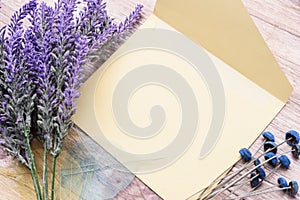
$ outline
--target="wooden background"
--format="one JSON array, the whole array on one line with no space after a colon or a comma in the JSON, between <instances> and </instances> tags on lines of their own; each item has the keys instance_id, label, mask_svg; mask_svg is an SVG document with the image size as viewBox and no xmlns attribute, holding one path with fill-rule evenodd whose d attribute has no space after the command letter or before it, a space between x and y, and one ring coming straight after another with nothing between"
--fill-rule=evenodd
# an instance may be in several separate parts
<instances>
[{"instance_id":1,"label":"wooden background","mask_svg":"<svg viewBox=\"0 0 300 200\"><path fill-rule=\"evenodd\" d=\"M272 132L278 137L277 141L283 140L284 134L287 130L294 129L300 131L300 125L299 121L300 117L300 30L300 0L243 0L244 3L257 27L294 88L291 98L286 106L267 128L267 130ZM31 183L31 179L26 183L23 182L16 187L13 187L14 183L22 178L22 174L25 175L24 169L16 162L1 152L0 157L0 200L13 199L34 199ZM136 4L140 3L144 5L143 18L143 22L151 13L155 4L155 0L107 0L109 12L118 19L122 19L131 12ZM155 193L136 178L133 178L130 184L112 199L129 200L138 200L147 199L151 200L160 199ZM24 0L2 0L0 12L0 27L8 22L11 15L16 10L26 1ZM267 187L272 185L278 176L282 176L287 178L287 180L295 180L300 181L300 161L293 160L290 170L283 170L279 171L266 182L263 187ZM281 192L276 192L254 197L247 199L295 199ZM78 138L77 133L72 132L67 142L68 146ZM260 137L251 148L254 151L261 143ZM241 194L250 189L246 186L235 193ZM20 187L25 188L20 196ZM115 50L108 50L110 54ZM297 195L296 199L300 199L300 195ZM72 197L63 199L74 199ZM237 163L237 168L238 166L242 163ZM220 197L215 199L222 199L221 195Z\"/></svg>"}]
</instances>

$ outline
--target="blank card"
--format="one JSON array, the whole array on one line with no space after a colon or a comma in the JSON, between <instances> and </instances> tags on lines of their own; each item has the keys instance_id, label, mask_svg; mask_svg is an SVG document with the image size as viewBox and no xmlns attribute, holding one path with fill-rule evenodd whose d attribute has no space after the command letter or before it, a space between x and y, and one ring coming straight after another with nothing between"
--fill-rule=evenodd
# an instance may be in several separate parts
<instances>
[{"instance_id":1,"label":"blank card","mask_svg":"<svg viewBox=\"0 0 300 200\"><path fill-rule=\"evenodd\" d=\"M78 110L73 121L91 137L164 199L180 200L196 198L195 194L215 179L239 159L238 150L242 147L248 147L259 135L286 103L292 89L254 25L242 4L239 0L229 2L217 0L192 1L184 2L177 0L159 0L156 5L155 12L86 82L81 89L81 96L78 101Z\"/></svg>"}]
</instances>

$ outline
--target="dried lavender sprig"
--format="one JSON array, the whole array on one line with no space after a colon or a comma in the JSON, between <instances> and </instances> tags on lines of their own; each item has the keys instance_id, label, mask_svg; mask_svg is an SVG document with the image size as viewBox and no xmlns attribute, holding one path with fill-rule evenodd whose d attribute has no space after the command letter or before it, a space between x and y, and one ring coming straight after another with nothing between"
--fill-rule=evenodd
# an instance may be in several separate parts
<instances>
[{"instance_id":1,"label":"dried lavender sprig","mask_svg":"<svg viewBox=\"0 0 300 200\"><path fill-rule=\"evenodd\" d=\"M4 47L5 41L5 29L6 27L5 26L0 29L0 87L1 89L2 87L2 86L5 82L4 73L4 57L5 45ZM0 88L0 101L3 102L3 93L2 88L1 90ZM0 128L1 130L1 126Z\"/></svg>"},{"instance_id":2,"label":"dried lavender sprig","mask_svg":"<svg viewBox=\"0 0 300 200\"><path fill-rule=\"evenodd\" d=\"M30 20L31 25L24 36L32 47L32 52L34 55L28 62L33 72L32 79L37 86L36 91L35 111L32 113L33 117L34 130L38 139L43 142L44 146L43 173L43 199L48 200L49 196L48 191L47 156L47 152L52 146L52 140L50 137L53 131L54 125L53 127L52 109L57 103L55 92L55 89L52 83L56 80L51 71L51 52L52 48L51 41L51 37L53 33L52 26L54 20L53 16L58 15L53 9L42 2L39 7L31 16Z\"/></svg>"},{"instance_id":3,"label":"dried lavender sprig","mask_svg":"<svg viewBox=\"0 0 300 200\"><path fill-rule=\"evenodd\" d=\"M135 7L135 10L131 13L130 13L129 17L125 17L127 18L123 21L125 22L121 22L118 27L118 32L119 34L132 29L134 25L138 20L141 16L143 5L139 4Z\"/></svg>"},{"instance_id":4,"label":"dried lavender sprig","mask_svg":"<svg viewBox=\"0 0 300 200\"><path fill-rule=\"evenodd\" d=\"M13 33L14 33L22 26L23 22L22 20L27 17L27 15L31 12L36 8L37 4L36 0L31 0L30 2L23 5L19 10L14 13L10 20L11 20L11 22L8 26L8 30L10 31L8 33L11 37Z\"/></svg>"},{"instance_id":5,"label":"dried lavender sprig","mask_svg":"<svg viewBox=\"0 0 300 200\"><path fill-rule=\"evenodd\" d=\"M25 60L25 56L28 51L24 45L22 21L27 15L35 9L36 5L35 0L32 0L13 15L11 19L11 23L8 26L8 35L5 39L3 34L1 38L3 44L1 56L4 63L1 63L1 68L2 78L1 89L2 103L0 107L0 120L2 135L4 139L4 149L19 160L23 164L30 169L36 193L38 199L41 199L41 195L38 178L33 155L30 145L30 138L32 137L30 133L31 121L31 113L33 109L35 96L33 92L33 85L27 72L28 69Z\"/></svg>"},{"instance_id":6,"label":"dried lavender sprig","mask_svg":"<svg viewBox=\"0 0 300 200\"><path fill-rule=\"evenodd\" d=\"M64 43L58 42L60 48L58 52L64 53L63 55L57 54L56 58L61 61L57 68L58 74L62 74L66 77L63 87L57 88L57 92L60 89L63 100L59 103L57 115L53 118L56 119L56 131L54 135L54 151L52 151L53 159L52 180L54 180L55 172L56 157L60 153L63 142L63 140L72 124L71 118L75 111L75 105L74 103L75 99L79 97L78 89L81 83L81 75L82 67L85 62L84 58L98 46L94 44L102 44L110 38L114 33L118 33L116 25L110 22L111 19L107 16L105 9L105 4L102 4L102 1L98 1L89 0L85 11L90 14L80 15L83 17L80 22L77 18L77 23L74 28L73 23L67 24L61 23L65 30L70 30L75 29L73 36L75 33L75 38L70 36L64 39L69 46L66 47ZM93 18L96 18L95 13L99 15L102 22L97 24L85 24L85 21L88 17L88 22L98 21ZM129 26L136 22L134 20L138 15L138 14L130 16L132 20L130 20L123 26ZM71 14L75 10L69 9L62 12L67 15ZM52 187L52 198L53 200L54 187ZM75 3L71 1L68 5L75 5ZM68 60L70 65L64 66ZM57 79L59 84L60 75ZM82 27L77 26L81 23ZM54 186L53 181L51 186ZM67 16L66 19L70 19ZM99 27L100 23L101 27Z\"/></svg>"},{"instance_id":7,"label":"dried lavender sprig","mask_svg":"<svg viewBox=\"0 0 300 200\"><path fill-rule=\"evenodd\" d=\"M101 35L100 33L96 41L89 47L90 51L88 56L93 63L99 60L99 54L102 54L102 49L108 41L112 41L115 42L118 37L128 31L132 30L137 23L140 18L141 18L142 14L142 10L143 6L138 4L135 8L135 10L128 16L130 17L126 17L124 21L119 24L114 23L113 19L109 22L110 26L108 26L102 30Z\"/></svg>"},{"instance_id":8,"label":"dried lavender sprig","mask_svg":"<svg viewBox=\"0 0 300 200\"><path fill-rule=\"evenodd\" d=\"M106 7L106 3L101 0L84 0L85 3L86 1L87 6L83 8L83 10L79 13L79 17L76 20L76 32L86 36L89 42L89 47L93 46L93 42L97 41L99 36L101 36L105 28L110 27L112 26L113 18L110 17L107 12Z\"/></svg>"},{"instance_id":9,"label":"dried lavender sprig","mask_svg":"<svg viewBox=\"0 0 300 200\"><path fill-rule=\"evenodd\" d=\"M64 6L60 6L65 10L61 12L63 16L59 16L59 25L55 28L59 33L62 32L62 34L56 34L62 36L55 40L56 42L56 49L52 52L54 52L54 56L57 61L53 64L58 67L56 67L57 82L56 86L61 87L64 80L61 78L62 72L68 68L67 63L71 63L70 58L78 56L79 55L74 54L74 34L80 34L83 36L85 36L88 42L88 49L90 54L92 48L91 44L103 43L103 41L108 39L113 34L120 33L129 29L130 29L139 17L140 15L142 6L138 5L136 9L120 26L116 26L115 24L111 23L112 19L108 17L105 9L107 5L100 0L86 0L87 6L84 10L76 20L75 27L72 21L73 13L77 2L69 0L61 1ZM54 148L54 155L56 150L60 151L60 148ZM69 88L66 84L63 88ZM65 94L63 90L61 90L61 94ZM63 133L60 137L60 139L64 137ZM67 80L72 80L72 78L68 77ZM70 116L74 115L72 111ZM118 27L121 29L117 32ZM76 94L73 99L77 98ZM74 33L71 29L75 29ZM56 91L60 91L58 87ZM62 95L63 99L66 96ZM101 23L97 22L97 21L101 21Z\"/></svg>"},{"instance_id":10,"label":"dried lavender sprig","mask_svg":"<svg viewBox=\"0 0 300 200\"><path fill-rule=\"evenodd\" d=\"M67 7L68 5L61 1L56 4L54 9L48 6L44 3L42 3L35 13L31 17L30 22L32 24L28 32L33 33L33 37L30 37L32 44L35 44L35 52L34 50L35 57L34 62L39 64L32 65L32 68L35 73L33 79L38 86L36 93L38 97L36 103L36 115L37 129L36 129L38 138L44 143L44 154L43 177L43 198L47 200L49 198L48 191L47 159L47 150L51 150L53 147L53 140L54 120L53 116L57 109L58 101L56 87L61 84L57 82L57 76L55 67L55 55L54 51L58 41L63 40L60 35L70 35L66 33L61 34L61 30L58 29L57 25L60 21L63 6ZM54 179L55 173L53 173L53 185L52 189L54 192ZM62 20L68 20L65 15Z\"/></svg>"},{"instance_id":11,"label":"dried lavender sprig","mask_svg":"<svg viewBox=\"0 0 300 200\"><path fill-rule=\"evenodd\" d=\"M23 135L20 135L20 131L27 130L30 125L30 116L26 116L30 112L32 104L31 101L33 96L30 96L32 87L31 81L27 79L28 75L26 72L26 68L23 50L24 50L23 29L20 22L24 17L24 13L29 13L28 5L32 5L32 11L35 7L32 0L29 4L25 4L14 16L14 20L9 25L9 36L4 38L4 31L1 38L2 43L1 54L1 64L0 64L2 76L1 89L1 97L3 101L0 106L0 120L3 136L10 136L16 139L22 143L15 143L8 145L9 140L8 138L5 144L6 148L12 151L15 150L26 151L26 149L19 148L25 146L22 140ZM24 164L28 163L25 156L24 159L26 162ZM22 157L21 152L18 156ZM28 102L25 104L22 102Z\"/></svg>"},{"instance_id":12,"label":"dried lavender sprig","mask_svg":"<svg viewBox=\"0 0 300 200\"><path fill-rule=\"evenodd\" d=\"M52 177L51 199L54 200L54 185L56 166L56 160L61 151L64 138L66 136L69 129L71 125L71 121L68 117L71 108L73 110L73 104L69 105L70 97L72 102L73 95L72 88L67 84L70 79L67 74L71 73L72 65L75 64L72 60L72 57L79 57L75 53L76 51L74 43L75 43L77 38L74 37L74 14L77 4L76 0L63 0L57 3L55 10L59 11L57 16L54 18L54 22L52 28L54 30L54 34L52 36L53 48L50 55L52 56L51 60L51 72L55 78L52 86L54 87L55 95L58 100L57 103L53 109L52 117L53 121L53 128L52 136L50 132L50 138L53 142L51 149L51 155L53 156Z\"/></svg>"},{"instance_id":13,"label":"dried lavender sprig","mask_svg":"<svg viewBox=\"0 0 300 200\"><path fill-rule=\"evenodd\" d=\"M40 140L44 140L48 149L52 149L52 155L56 158L60 152L64 138L72 122L70 120L75 111L75 107L74 100L79 96L78 89L81 83L81 76L82 66L87 60L83 59L87 53L99 47L115 34L119 34L123 31L118 31L118 26L114 23L112 23L113 19L108 16L104 7L97 7L98 11L100 9L104 10L102 18L98 16L101 21L92 25L83 35L74 30L73 14L75 9L75 1L62 0L58 2L53 10L62 10L60 17L54 14L53 21L47 24L51 24L52 31L48 32L49 39L47 48L39 48L47 45L40 33L44 30L39 30L34 34L29 31L25 34L26 46L28 49L35 47L33 52L26 53L26 63L32 68L33 64L39 65L35 72L37 79L32 79L38 86L42 86L40 90L36 89L36 94L40 96L42 100L37 101L38 121L39 131L41 129ZM48 93L53 93L56 95L49 95L55 97L46 110L51 107L51 115L41 115L46 106L46 98ZM90 4L87 5L87 10L92 11L95 2L100 6L102 1L96 1L89 0ZM94 19L96 12L88 12L85 19ZM49 123L42 123L42 120L46 120L48 116L51 118L50 122L55 121L54 125L49 125ZM124 27L129 25L134 22L130 20L124 23ZM39 24L38 20L31 19L32 24ZM55 159L53 170L55 175ZM55 126L55 130L52 132L52 126ZM41 127L46 125L50 127ZM64 75L60 77L56 75Z\"/></svg>"},{"instance_id":14,"label":"dried lavender sprig","mask_svg":"<svg viewBox=\"0 0 300 200\"><path fill-rule=\"evenodd\" d=\"M4 88L5 92L4 96L5 100L2 104L1 115L2 121L4 128L3 134L5 139L5 150L17 157L17 159L31 170L32 176L36 190L39 194L39 185L35 165L34 158L31 150L30 143L32 136L30 133L31 119L30 115L33 109L35 96L33 92L34 91L32 83L29 79L24 60L14 54L16 48L22 49L21 44L17 45L20 41L12 35L12 39L8 39L6 44L7 54L5 54L6 58L5 75L7 85ZM25 57L24 53L18 55Z\"/></svg>"},{"instance_id":15,"label":"dried lavender sprig","mask_svg":"<svg viewBox=\"0 0 300 200\"><path fill-rule=\"evenodd\" d=\"M101 0L83 0L86 2L87 6L83 8L83 10L79 12L79 17L76 18L75 28L77 33L86 36L89 42L88 45L89 51L89 55L93 54L96 51L107 41L112 38L113 34L117 32L118 26L114 23L114 19L109 16L106 9L106 3Z\"/></svg>"},{"instance_id":16,"label":"dried lavender sprig","mask_svg":"<svg viewBox=\"0 0 300 200\"><path fill-rule=\"evenodd\" d=\"M61 129L62 122L59 121L61 113L60 106L65 98L64 93L68 88L65 84L69 77L66 77L66 73L70 70L72 64L72 56L76 56L74 54L75 46L74 44L76 39L73 32L74 28L73 19L74 15L73 14L76 4L76 0L61 0L61 5L62 3L60 15L57 16L59 23L55 24L54 29L60 34L54 34L53 38L55 42L55 46L52 51L52 73L56 78L54 83L56 94L56 98L58 99L58 103L54 109L53 115L54 123L54 143L52 147L51 154L55 157L60 153L62 144L60 144L67 133L66 133L64 129Z\"/></svg>"}]
</instances>

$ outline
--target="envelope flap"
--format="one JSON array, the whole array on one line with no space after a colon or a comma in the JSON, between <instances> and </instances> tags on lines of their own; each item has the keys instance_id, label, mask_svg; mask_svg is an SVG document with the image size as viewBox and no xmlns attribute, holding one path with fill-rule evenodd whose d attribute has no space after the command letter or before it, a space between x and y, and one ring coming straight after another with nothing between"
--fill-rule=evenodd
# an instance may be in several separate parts
<instances>
[{"instance_id":1,"label":"envelope flap","mask_svg":"<svg viewBox=\"0 0 300 200\"><path fill-rule=\"evenodd\" d=\"M214 54L248 78L285 103L288 99L292 90L291 86L257 29L244 6L240 0L232 0L228 1L222 0L190 0L186 1L178 0L157 0L154 14L197 43L204 47L209 51Z\"/></svg>"}]
</instances>

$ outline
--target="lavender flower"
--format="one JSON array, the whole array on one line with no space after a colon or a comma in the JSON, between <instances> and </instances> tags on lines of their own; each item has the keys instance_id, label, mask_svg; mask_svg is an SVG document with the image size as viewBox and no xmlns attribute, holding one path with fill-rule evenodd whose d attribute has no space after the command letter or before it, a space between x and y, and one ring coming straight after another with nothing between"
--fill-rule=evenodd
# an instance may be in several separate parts
<instances>
[{"instance_id":1,"label":"lavender flower","mask_svg":"<svg viewBox=\"0 0 300 200\"><path fill-rule=\"evenodd\" d=\"M118 32L119 34L129 30L133 28L133 26L138 20L140 18L143 6L143 5L138 4L135 9L129 16L129 17L126 18L124 22L121 22L118 27Z\"/></svg>"},{"instance_id":2,"label":"lavender flower","mask_svg":"<svg viewBox=\"0 0 300 200\"><path fill-rule=\"evenodd\" d=\"M35 110L32 115L35 120L33 122L34 126L34 130L39 140L46 143L48 149L52 148L52 140L50 134L52 135L53 129L54 128L52 115L55 107L57 107L57 100L55 88L55 77L51 70L52 63L53 61L52 56L52 52L53 46L51 43L51 38L54 32L53 27L54 20L53 16L58 15L58 11L56 12L50 7L45 4L46 3L42 3L39 7L32 15L30 19L31 24L32 24L25 34L25 38L28 42L27 41L27 45L31 46L33 55L27 59L33 75L31 78L38 87L36 89L36 93L37 97L35 103Z\"/></svg>"},{"instance_id":3,"label":"lavender flower","mask_svg":"<svg viewBox=\"0 0 300 200\"><path fill-rule=\"evenodd\" d=\"M86 55L83 51L86 49L86 41L83 47L76 45L81 38L74 32L75 28L73 20L75 8L76 8L76 0L63 0L60 7L62 11L60 12L61 14L57 16L59 21L60 22L53 27L61 34L54 35L56 44L52 51L52 55L55 60L52 64L53 66L53 73L56 78L54 83L56 94L58 101L57 107L54 108L53 116L55 129L54 129L52 154L55 158L60 153L64 137L66 136L68 131L71 126L71 117L73 114L74 105L73 104L74 99L78 97L78 88L74 87L80 81L81 61Z\"/></svg>"},{"instance_id":4,"label":"lavender flower","mask_svg":"<svg viewBox=\"0 0 300 200\"><path fill-rule=\"evenodd\" d=\"M0 29L0 133L0 144L4 146L6 151L17 158L23 164L30 169L38 200L48 199L47 156L49 150L53 158L52 175L52 188L51 199L54 199L54 186L56 159L62 149L64 139L72 125L71 118L76 110L75 100L80 95L78 91L82 83L84 65L90 61L92 54L102 47L106 42L128 30L130 30L140 17L142 6L138 5L125 21L119 24L114 23L114 19L108 16L105 3L100 0L84 0L86 5L77 18L74 17L79 3L77 0L59 0L53 8L44 3L37 6L36 0L31 0L12 16L10 25ZM35 137L44 144L43 193L41 191L30 142ZM22 26L22 22L27 16L31 26L25 30Z\"/></svg>"},{"instance_id":5,"label":"lavender flower","mask_svg":"<svg viewBox=\"0 0 300 200\"><path fill-rule=\"evenodd\" d=\"M25 4L24 5L19 11L15 12L13 16L11 18L11 22L8 26L9 31L9 35L12 36L12 34L16 32L19 28L21 28L23 23L22 20L31 12L35 9L37 5L36 0L31 0L29 3Z\"/></svg>"},{"instance_id":6,"label":"lavender flower","mask_svg":"<svg viewBox=\"0 0 300 200\"><path fill-rule=\"evenodd\" d=\"M99 40L102 35L102 34L109 26L111 31L116 31L117 29L116 25L113 23L113 19L112 18L108 16L106 9L106 3L101 0L84 0L85 3L86 1L87 6L79 13L80 17L76 19L76 30L82 35L86 35L89 42L89 47L93 46L93 42L95 42Z\"/></svg>"},{"instance_id":7,"label":"lavender flower","mask_svg":"<svg viewBox=\"0 0 300 200\"><path fill-rule=\"evenodd\" d=\"M2 59L0 66L2 75L0 89L2 102L0 106L0 119L1 133L4 140L4 150L6 151L16 158L30 170L36 192L37 199L40 199L41 195L38 177L37 175L34 158L31 150L30 139L33 136L30 134L31 124L31 114L33 110L35 96L34 91L34 87L30 78L31 74L29 70L28 72L29 67L26 62L26 54L31 52L25 44L25 41L23 37L24 30L22 26L22 20L35 9L37 5L35 0L32 0L13 15L11 19L11 23L8 26L8 37L4 37L4 33L2 34L1 41L2 45L1 50L1 55Z\"/></svg>"},{"instance_id":8,"label":"lavender flower","mask_svg":"<svg viewBox=\"0 0 300 200\"><path fill-rule=\"evenodd\" d=\"M30 169L32 168L26 141L30 135L28 135L30 131L31 121L30 115L33 109L35 95L33 93L33 86L29 77L30 75L27 70L27 66L24 59L26 50L24 47L22 20L31 12L35 9L36 5L35 0L32 0L13 15L11 19L11 23L8 26L8 37L4 37L4 31L2 32L1 43L1 61L0 65L1 79L1 98L2 102L0 106L0 121L2 136L4 140L5 150L18 159L23 164Z\"/></svg>"},{"instance_id":9,"label":"lavender flower","mask_svg":"<svg viewBox=\"0 0 300 200\"><path fill-rule=\"evenodd\" d=\"M108 16L106 9L106 3L101 0L84 0L88 5L80 13L80 17L76 19L76 30L82 35L87 36L89 43L88 45L89 49L89 54L91 54L98 50L98 49L115 35L119 35L133 28L134 24L137 22L140 17L143 6L141 5L137 5L134 11L122 22L118 25L114 23L114 19Z\"/></svg>"},{"instance_id":10,"label":"lavender flower","mask_svg":"<svg viewBox=\"0 0 300 200\"><path fill-rule=\"evenodd\" d=\"M4 27L0 29L0 101L3 102L3 94L2 87L4 83L5 85L4 68L4 60L5 44L5 27ZM0 130L1 132L1 128L0 126Z\"/></svg>"},{"instance_id":11,"label":"lavender flower","mask_svg":"<svg viewBox=\"0 0 300 200\"><path fill-rule=\"evenodd\" d=\"M134 24L140 16L142 7L141 4L137 6L135 11L119 25L113 23L113 19L107 15L106 4L99 0L85 0L87 5L79 14L78 18L74 19L74 15L78 2L75 0L60 0L52 10L44 4L42 4L31 20L31 32L34 32L35 38L33 42L37 48L36 52L38 60L34 62L39 64L39 66L33 66L36 76L36 84L39 85L37 91L38 99L36 103L37 109L37 119L40 138L48 143L47 147L55 157L61 150L63 140L72 124L71 118L75 111L75 99L79 97L78 90L82 82L82 72L84 64L88 61L88 57L113 36L121 33L132 28ZM37 55L42 51L42 55ZM47 134L47 139L45 139L45 134Z\"/></svg>"}]
</instances>

